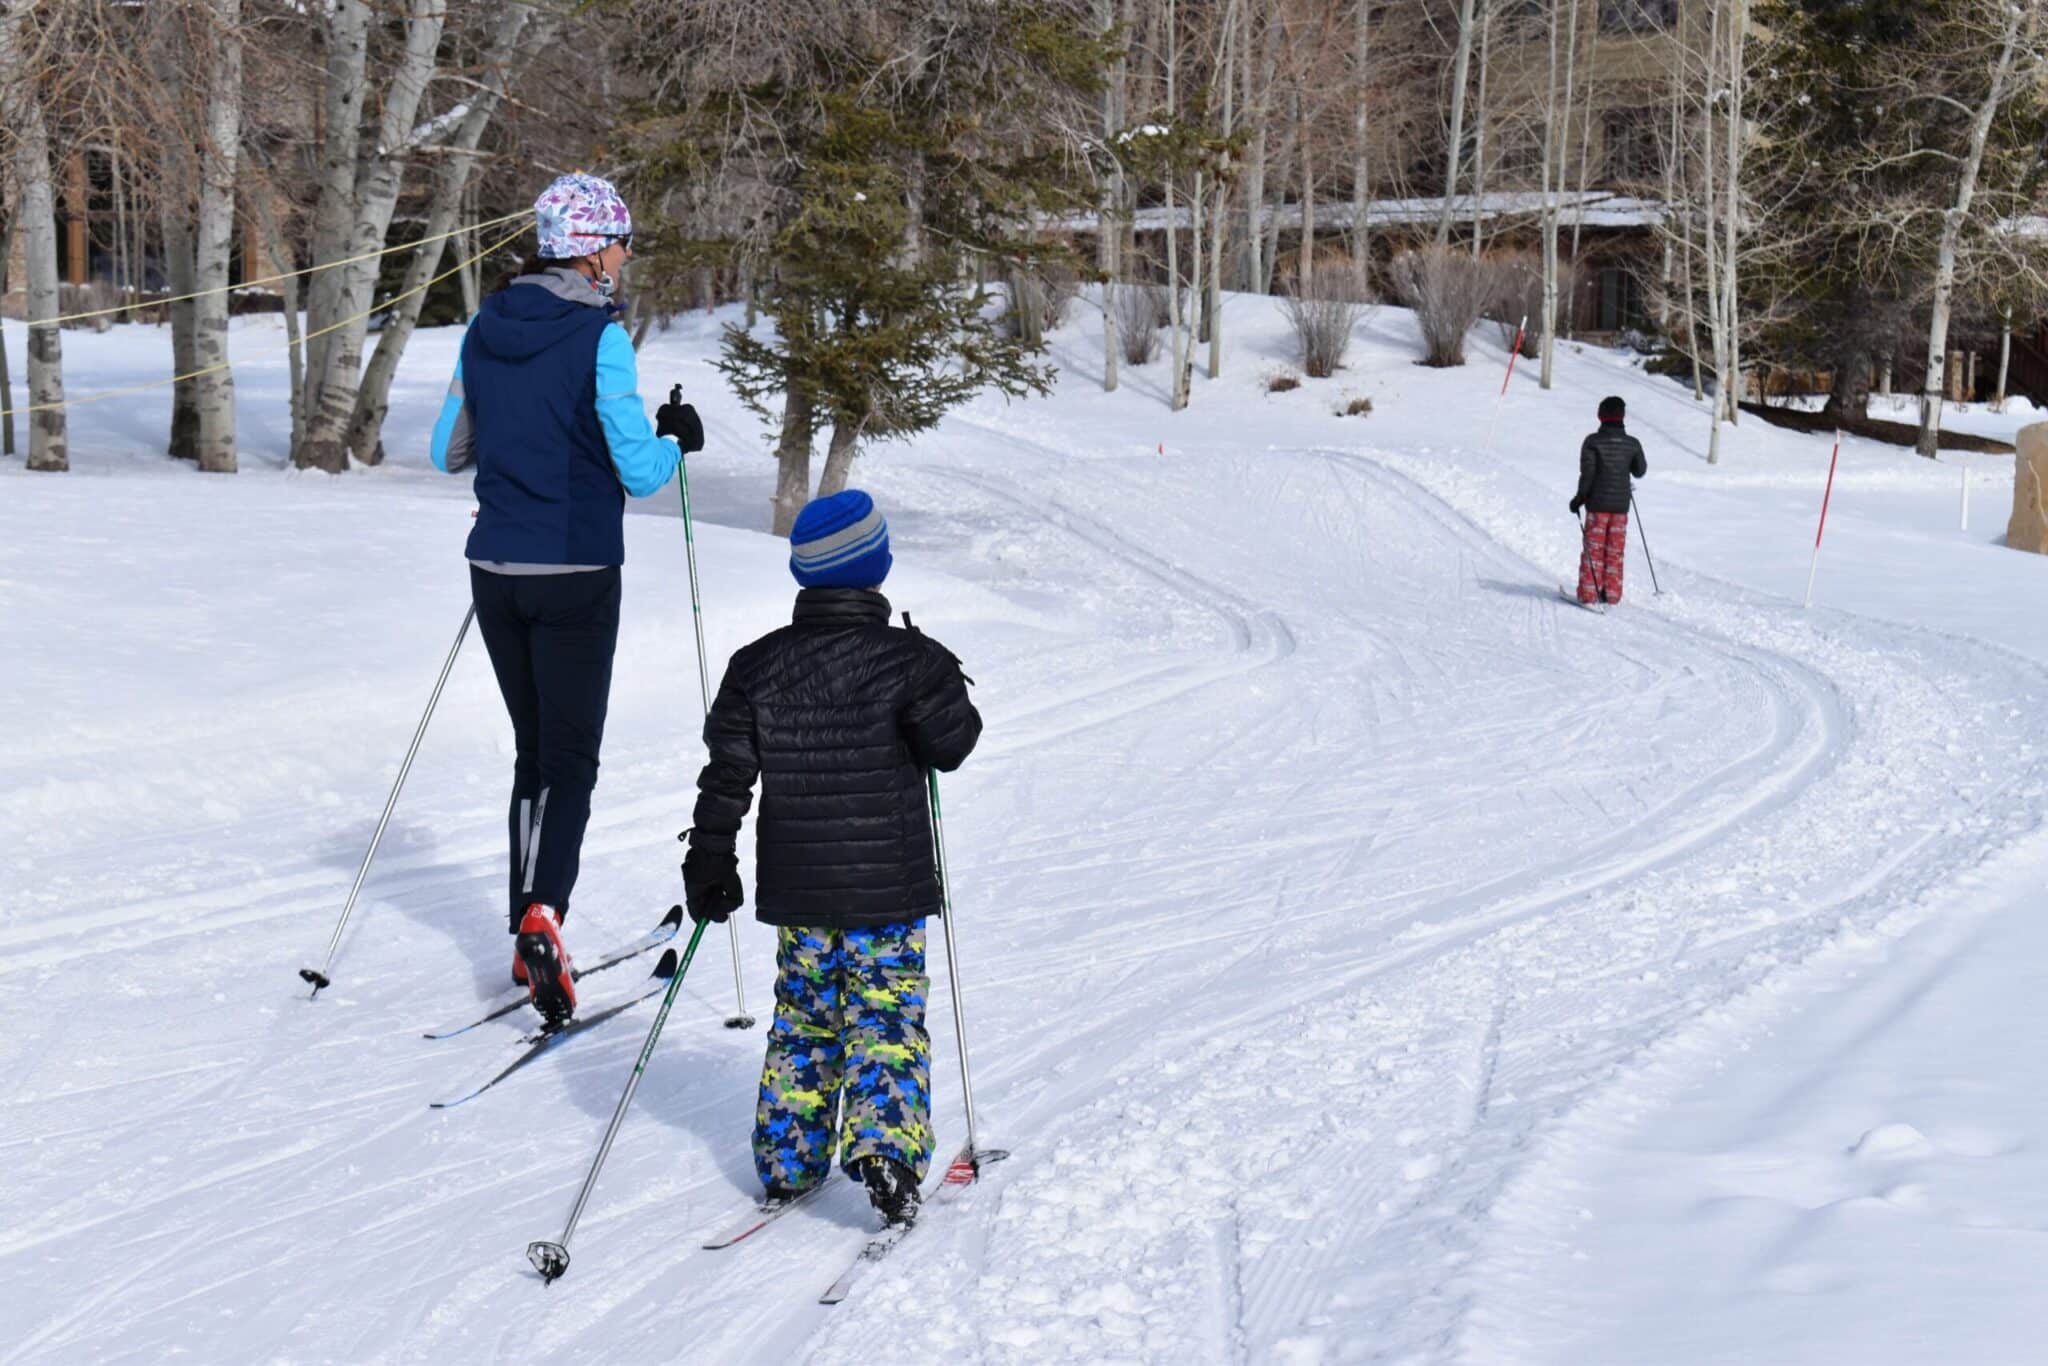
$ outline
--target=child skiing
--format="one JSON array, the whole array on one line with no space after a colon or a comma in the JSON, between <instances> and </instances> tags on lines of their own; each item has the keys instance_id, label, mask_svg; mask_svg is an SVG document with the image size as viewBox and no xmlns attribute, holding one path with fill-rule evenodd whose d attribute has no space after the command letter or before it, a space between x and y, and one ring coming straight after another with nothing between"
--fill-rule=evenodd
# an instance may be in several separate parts
<instances>
[{"instance_id":1,"label":"child skiing","mask_svg":"<svg viewBox=\"0 0 2048 1366\"><path fill-rule=\"evenodd\" d=\"M1646 459L1640 442L1625 431L1625 402L1618 395L1602 399L1598 409L1600 428L1582 441L1579 484L1568 508L1576 516L1584 510L1582 557L1577 592L1581 604L1619 603L1622 598L1625 553L1633 477L1646 475Z\"/></svg>"},{"instance_id":2,"label":"child skiing","mask_svg":"<svg viewBox=\"0 0 2048 1366\"><path fill-rule=\"evenodd\" d=\"M702 771L683 877L691 917L721 923L744 902L734 845L758 775L763 789L756 831L756 914L778 930L777 983L753 1138L756 1168L771 1204L795 1198L828 1177L835 1153L889 1225L911 1222L931 1155L925 918L942 910L924 771L952 771L971 753L982 727L957 658L922 633L889 626L890 605L879 589L892 564L886 522L866 492L850 490L807 504L793 525L790 566L799 586L792 621L734 654L705 724L709 761Z\"/></svg>"}]
</instances>

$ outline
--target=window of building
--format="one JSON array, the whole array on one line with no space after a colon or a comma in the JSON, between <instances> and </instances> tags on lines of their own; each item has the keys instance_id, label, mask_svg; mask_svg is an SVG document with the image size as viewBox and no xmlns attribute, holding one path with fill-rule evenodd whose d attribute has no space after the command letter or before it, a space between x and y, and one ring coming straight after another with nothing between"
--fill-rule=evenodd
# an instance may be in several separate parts
<instances>
[{"instance_id":1,"label":"window of building","mask_svg":"<svg viewBox=\"0 0 2048 1366\"><path fill-rule=\"evenodd\" d=\"M1598 279L1599 291L1596 319L1596 331L1619 332L1629 330L1647 331L1649 320L1642 285L1632 270L1620 265L1600 269Z\"/></svg>"},{"instance_id":2,"label":"window of building","mask_svg":"<svg viewBox=\"0 0 2048 1366\"><path fill-rule=\"evenodd\" d=\"M1659 111L1651 109L1607 110L1603 116L1603 177L1612 186L1628 186L1657 181L1662 175L1662 155Z\"/></svg>"},{"instance_id":3,"label":"window of building","mask_svg":"<svg viewBox=\"0 0 2048 1366\"><path fill-rule=\"evenodd\" d=\"M1599 28L1604 33L1643 33L1668 31L1676 27L1678 0L1599 0Z\"/></svg>"}]
</instances>

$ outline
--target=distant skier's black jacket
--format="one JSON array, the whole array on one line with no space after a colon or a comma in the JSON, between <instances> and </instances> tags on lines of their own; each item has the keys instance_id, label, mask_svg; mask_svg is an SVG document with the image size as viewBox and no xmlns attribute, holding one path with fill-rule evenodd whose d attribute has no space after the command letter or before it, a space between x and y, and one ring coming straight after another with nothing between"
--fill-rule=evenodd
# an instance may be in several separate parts
<instances>
[{"instance_id":1,"label":"distant skier's black jacket","mask_svg":"<svg viewBox=\"0 0 2048 1366\"><path fill-rule=\"evenodd\" d=\"M700 774L692 847L712 852L731 852L758 774L763 790L757 828L756 915L768 924L842 929L874 926L936 913L941 908L924 768L952 771L970 754L983 728L956 657L924 634L889 626L889 602L878 591L824 587L799 592L792 622L734 654L704 727L710 761Z\"/></svg>"},{"instance_id":2,"label":"distant skier's black jacket","mask_svg":"<svg viewBox=\"0 0 2048 1366\"><path fill-rule=\"evenodd\" d=\"M1627 433L1620 422L1603 422L1600 429L1586 437L1581 446L1581 471L1576 498L1587 510L1598 513L1627 513L1630 509L1631 477L1644 477L1647 468L1644 451L1639 441Z\"/></svg>"}]
</instances>

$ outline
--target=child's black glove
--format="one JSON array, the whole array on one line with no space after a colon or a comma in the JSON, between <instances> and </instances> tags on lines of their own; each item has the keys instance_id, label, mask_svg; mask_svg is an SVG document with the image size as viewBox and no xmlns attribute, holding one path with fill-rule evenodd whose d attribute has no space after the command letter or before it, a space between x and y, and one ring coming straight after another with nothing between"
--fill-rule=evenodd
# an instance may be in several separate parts
<instances>
[{"instance_id":1,"label":"child's black glove","mask_svg":"<svg viewBox=\"0 0 2048 1366\"><path fill-rule=\"evenodd\" d=\"M693 845L686 854L682 867L688 913L695 922L724 923L732 912L744 905L744 895L735 852L703 849Z\"/></svg>"},{"instance_id":2,"label":"child's black glove","mask_svg":"<svg viewBox=\"0 0 2048 1366\"><path fill-rule=\"evenodd\" d=\"M1577 516L1580 512L1583 505L1581 499L1575 496L1569 503L1569 510L1573 516Z\"/></svg>"}]
</instances>

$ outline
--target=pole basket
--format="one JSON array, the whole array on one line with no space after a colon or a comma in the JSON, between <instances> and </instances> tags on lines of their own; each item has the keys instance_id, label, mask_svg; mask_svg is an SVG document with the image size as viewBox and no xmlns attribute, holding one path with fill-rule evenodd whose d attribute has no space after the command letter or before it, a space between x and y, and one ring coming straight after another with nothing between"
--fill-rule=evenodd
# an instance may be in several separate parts
<instances>
[{"instance_id":1,"label":"pole basket","mask_svg":"<svg viewBox=\"0 0 2048 1366\"><path fill-rule=\"evenodd\" d=\"M722 1023L725 1028L733 1030L744 1030L751 1029L756 1023L755 1017L745 1014L741 1014L726 1018Z\"/></svg>"},{"instance_id":2,"label":"pole basket","mask_svg":"<svg viewBox=\"0 0 2048 1366\"><path fill-rule=\"evenodd\" d=\"M331 980L324 974L315 968L302 968L299 973L300 977L312 986L315 996L321 990L331 985Z\"/></svg>"},{"instance_id":3,"label":"pole basket","mask_svg":"<svg viewBox=\"0 0 2048 1366\"><path fill-rule=\"evenodd\" d=\"M949 1165L942 1180L942 1186L963 1186L972 1184L979 1178L981 1165L994 1163L1008 1158L1010 1154L1007 1150L993 1149L978 1149L968 1146L962 1148Z\"/></svg>"},{"instance_id":4,"label":"pole basket","mask_svg":"<svg viewBox=\"0 0 2048 1366\"><path fill-rule=\"evenodd\" d=\"M551 1284L566 1272L570 1258L566 1247L558 1243L544 1240L538 1240L529 1244L527 1251L528 1258L547 1284Z\"/></svg>"}]
</instances>

